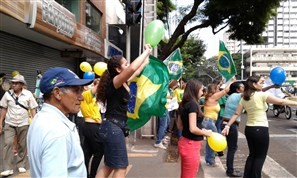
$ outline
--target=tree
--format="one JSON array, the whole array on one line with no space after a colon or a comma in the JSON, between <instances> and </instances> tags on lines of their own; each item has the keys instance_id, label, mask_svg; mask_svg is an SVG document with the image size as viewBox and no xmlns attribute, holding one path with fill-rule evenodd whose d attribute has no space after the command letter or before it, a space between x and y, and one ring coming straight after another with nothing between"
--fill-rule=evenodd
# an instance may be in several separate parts
<instances>
[{"instance_id":1,"label":"tree","mask_svg":"<svg viewBox=\"0 0 297 178\"><path fill-rule=\"evenodd\" d=\"M199 40L197 37L193 36L191 36L185 43L181 49L181 52L183 60L184 70L186 70L185 74L184 74L183 78L188 79L194 76L197 71L197 66L203 57L204 52L206 51L206 47L203 43L203 41Z\"/></svg>"},{"instance_id":2,"label":"tree","mask_svg":"<svg viewBox=\"0 0 297 178\"><path fill-rule=\"evenodd\" d=\"M275 10L278 7L281 0L208 0L193 0L193 4L188 11L184 11L185 13L177 27L168 42L160 45L162 52L159 59L163 60L174 50L183 46L190 34L196 30L208 27L211 27L214 35L228 26L229 26L230 39L243 40L248 44L259 44L263 43L263 39L261 36L270 17L276 14ZM185 27L189 22L193 22L197 22L197 25L195 25L186 30ZM165 2L165 0L158 0L158 2Z\"/></svg>"},{"instance_id":3,"label":"tree","mask_svg":"<svg viewBox=\"0 0 297 178\"><path fill-rule=\"evenodd\" d=\"M170 1L172 0L158 0L157 3L157 19L162 20L164 23L168 31L169 34L169 28L168 17L169 13L175 10L176 10L176 6Z\"/></svg>"},{"instance_id":4,"label":"tree","mask_svg":"<svg viewBox=\"0 0 297 178\"><path fill-rule=\"evenodd\" d=\"M241 79L241 71L242 73L241 68L241 53L235 53L231 55L233 56L232 57L236 68L237 73L236 77L237 79Z\"/></svg>"},{"instance_id":5,"label":"tree","mask_svg":"<svg viewBox=\"0 0 297 178\"><path fill-rule=\"evenodd\" d=\"M193 76L203 82L204 85L208 85L208 84L213 82L215 80L221 80L222 78L218 71L217 64L216 66L217 60L217 56L215 56L213 57L208 59L202 58L202 59L199 63L196 68L196 72Z\"/></svg>"}]
</instances>

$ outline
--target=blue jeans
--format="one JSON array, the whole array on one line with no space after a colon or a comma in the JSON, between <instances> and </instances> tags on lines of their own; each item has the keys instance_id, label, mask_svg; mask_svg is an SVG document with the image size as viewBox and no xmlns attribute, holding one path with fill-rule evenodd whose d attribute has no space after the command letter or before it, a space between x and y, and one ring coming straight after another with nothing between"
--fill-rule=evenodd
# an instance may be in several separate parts
<instances>
[{"instance_id":1,"label":"blue jeans","mask_svg":"<svg viewBox=\"0 0 297 178\"><path fill-rule=\"evenodd\" d=\"M105 165L111 168L115 169L124 168L128 167L128 158L125 137L121 128L110 121L108 120L103 120L99 128L99 135L100 139L102 139L104 147L104 159ZM122 122L123 126L126 123Z\"/></svg>"},{"instance_id":2,"label":"blue jeans","mask_svg":"<svg viewBox=\"0 0 297 178\"><path fill-rule=\"evenodd\" d=\"M167 109L166 111L166 115L161 117L159 117L158 127L157 136L156 144L162 143L161 142L163 138L164 138L165 134L168 124L168 120L170 120L169 113Z\"/></svg>"},{"instance_id":3,"label":"blue jeans","mask_svg":"<svg viewBox=\"0 0 297 178\"><path fill-rule=\"evenodd\" d=\"M206 142L206 148L205 159L206 163L210 164L214 164L215 162L215 153L210 147L208 144L208 142ZM212 132L217 132L217 129L214 122L216 122L212 119L208 118L204 118L202 124L203 128L210 130L214 131Z\"/></svg>"},{"instance_id":4,"label":"blue jeans","mask_svg":"<svg viewBox=\"0 0 297 178\"><path fill-rule=\"evenodd\" d=\"M223 118L220 116L219 115L215 123L215 124L217 128L217 132L219 133L223 132L222 131L221 127L222 129Z\"/></svg>"}]
</instances>

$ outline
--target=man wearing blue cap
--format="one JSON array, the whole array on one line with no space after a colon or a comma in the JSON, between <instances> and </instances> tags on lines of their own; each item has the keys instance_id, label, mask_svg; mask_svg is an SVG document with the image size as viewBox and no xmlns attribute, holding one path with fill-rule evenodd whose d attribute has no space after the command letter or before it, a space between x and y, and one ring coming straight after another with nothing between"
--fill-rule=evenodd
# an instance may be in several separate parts
<instances>
[{"instance_id":1,"label":"man wearing blue cap","mask_svg":"<svg viewBox=\"0 0 297 178\"><path fill-rule=\"evenodd\" d=\"M41 110L35 116L28 132L27 140L31 177L87 177L86 168L84 162L84 156L80 144L79 136L74 123L71 122L67 117L72 113L78 113L80 109L80 104L83 99L82 93L83 91L83 86L91 84L93 80L81 79L69 69L58 67L49 68L44 74L40 82L40 88L45 102Z\"/></svg>"}]
</instances>

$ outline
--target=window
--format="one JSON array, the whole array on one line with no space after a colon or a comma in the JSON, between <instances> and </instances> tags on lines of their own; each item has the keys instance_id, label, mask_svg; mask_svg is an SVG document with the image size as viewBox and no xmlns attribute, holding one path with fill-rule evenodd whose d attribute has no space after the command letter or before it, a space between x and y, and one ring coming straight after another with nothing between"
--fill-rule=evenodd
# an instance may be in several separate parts
<instances>
[{"instance_id":1,"label":"window","mask_svg":"<svg viewBox=\"0 0 297 178\"><path fill-rule=\"evenodd\" d=\"M67 9L75 15L77 21L79 22L80 20L80 1L76 0L75 1L71 0L54 0L58 3Z\"/></svg>"},{"instance_id":2,"label":"window","mask_svg":"<svg viewBox=\"0 0 297 178\"><path fill-rule=\"evenodd\" d=\"M94 31L98 33L100 33L101 25L101 20L102 14L92 5L88 2L86 2L86 10L85 8L86 16L86 26L93 30Z\"/></svg>"}]
</instances>

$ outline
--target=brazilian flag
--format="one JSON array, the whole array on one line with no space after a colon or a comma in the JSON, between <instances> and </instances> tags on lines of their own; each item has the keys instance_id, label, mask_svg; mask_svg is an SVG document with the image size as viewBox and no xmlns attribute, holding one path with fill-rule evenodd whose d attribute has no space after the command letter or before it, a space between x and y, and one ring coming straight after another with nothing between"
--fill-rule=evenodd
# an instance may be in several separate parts
<instances>
[{"instance_id":1,"label":"brazilian flag","mask_svg":"<svg viewBox=\"0 0 297 178\"><path fill-rule=\"evenodd\" d=\"M130 94L131 96L128 102L128 110L127 114L128 118L127 125L131 131L135 130L141 127L147 123L152 116L164 116L166 110L165 105L167 100L166 98L168 89L169 77L166 65L160 60L150 55L150 61L148 65L144 69L141 74L132 81L129 86L130 88Z\"/></svg>"},{"instance_id":2,"label":"brazilian flag","mask_svg":"<svg viewBox=\"0 0 297 178\"><path fill-rule=\"evenodd\" d=\"M170 79L179 80L180 76L181 77L183 70L183 62L180 50L178 47L177 49L170 54L164 61L164 63L167 67L169 74Z\"/></svg>"},{"instance_id":3,"label":"brazilian flag","mask_svg":"<svg viewBox=\"0 0 297 178\"><path fill-rule=\"evenodd\" d=\"M217 64L219 73L226 79L226 81L230 80L230 79L237 74L236 69L231 55L230 54L223 41L220 41L219 52Z\"/></svg>"}]
</instances>

